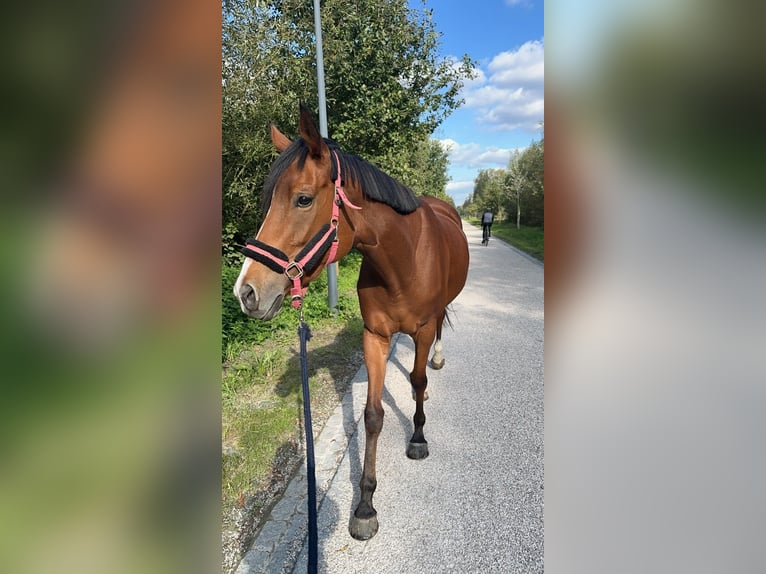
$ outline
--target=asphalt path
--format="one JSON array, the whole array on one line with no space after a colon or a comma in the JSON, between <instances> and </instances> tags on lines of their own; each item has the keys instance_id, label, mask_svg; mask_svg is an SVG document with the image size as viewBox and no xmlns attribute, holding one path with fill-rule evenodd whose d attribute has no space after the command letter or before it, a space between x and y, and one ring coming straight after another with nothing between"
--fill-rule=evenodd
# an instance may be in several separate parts
<instances>
[{"instance_id":1,"label":"asphalt path","mask_svg":"<svg viewBox=\"0 0 766 574\"><path fill-rule=\"evenodd\" d=\"M377 452L377 488L374 499L380 526L377 536L366 542L355 541L348 533L348 521L359 498L359 483L364 446L364 424L359 424L348 430L348 443L331 478L326 481L319 513L319 572L328 574L477 573L543 573L543 397L544 301L542 264L495 238L482 247L480 230L464 223L471 259L467 285L451 307L452 329L445 327L443 335L445 366L441 371L428 370L430 399L425 402L425 433L431 455L417 462L404 456L413 425L414 407L408 377L414 361L414 344L406 334L393 339L383 400L385 415ZM367 376L362 368L344 402L345 418L359 422L364 404ZM271 565L267 571L306 572L307 548L303 547L292 564Z\"/></svg>"}]
</instances>

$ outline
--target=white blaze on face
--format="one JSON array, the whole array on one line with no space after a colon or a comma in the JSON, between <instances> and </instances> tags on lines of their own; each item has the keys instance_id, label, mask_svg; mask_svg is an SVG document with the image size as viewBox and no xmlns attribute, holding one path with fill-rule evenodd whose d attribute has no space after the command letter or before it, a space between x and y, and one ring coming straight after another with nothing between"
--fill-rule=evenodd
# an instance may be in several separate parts
<instances>
[{"instance_id":1,"label":"white blaze on face","mask_svg":"<svg viewBox=\"0 0 766 574\"><path fill-rule=\"evenodd\" d=\"M248 312L243 303L240 297L240 292L241 288L245 282L245 278L251 265L254 263L254 260L246 256L245 258L242 269L234 285L233 290L236 299L239 301L242 312L248 315ZM270 214L271 205L256 235L256 239L258 239L265 223ZM258 299L258 293L255 285L251 285Z\"/></svg>"},{"instance_id":2,"label":"white blaze on face","mask_svg":"<svg viewBox=\"0 0 766 574\"><path fill-rule=\"evenodd\" d=\"M243 266L239 275L235 283L233 288L233 292L237 300L239 301L242 311L247 314L247 311L240 297L240 291L245 281L246 276L250 267L254 262L250 257L246 257L244 261ZM251 285L251 286L255 291L255 287ZM257 297L257 290L256 295Z\"/></svg>"}]
</instances>

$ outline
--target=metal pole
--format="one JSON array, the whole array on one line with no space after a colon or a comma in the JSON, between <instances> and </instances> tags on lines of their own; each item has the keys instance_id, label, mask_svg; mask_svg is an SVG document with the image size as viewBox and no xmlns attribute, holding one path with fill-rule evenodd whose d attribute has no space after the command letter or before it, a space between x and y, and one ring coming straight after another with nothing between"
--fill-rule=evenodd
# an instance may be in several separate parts
<instances>
[{"instance_id":1,"label":"metal pole","mask_svg":"<svg viewBox=\"0 0 766 574\"><path fill-rule=\"evenodd\" d=\"M320 0L314 0L314 17L316 44L317 78L318 82L319 116L320 132L323 137L328 137L328 133L326 109L324 68L322 33L321 25Z\"/></svg>"},{"instance_id":2,"label":"metal pole","mask_svg":"<svg viewBox=\"0 0 766 574\"><path fill-rule=\"evenodd\" d=\"M317 78L318 82L319 126L322 137L328 138L324 69L320 6L320 0L314 0L314 17L316 44ZM337 314L338 291L337 282L337 263L332 263L326 266L327 273L328 291L328 304L333 314Z\"/></svg>"}]
</instances>

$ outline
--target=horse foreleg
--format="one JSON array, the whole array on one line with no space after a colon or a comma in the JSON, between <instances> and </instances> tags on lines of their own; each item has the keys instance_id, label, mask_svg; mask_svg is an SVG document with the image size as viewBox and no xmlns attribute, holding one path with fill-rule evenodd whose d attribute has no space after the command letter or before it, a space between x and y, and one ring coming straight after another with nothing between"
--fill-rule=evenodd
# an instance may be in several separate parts
<instances>
[{"instance_id":1,"label":"horse foreleg","mask_svg":"<svg viewBox=\"0 0 766 574\"><path fill-rule=\"evenodd\" d=\"M368 374L368 387L367 400L364 414L366 437L364 463L360 486L361 494L360 501L350 521L349 530L352 537L359 540L366 540L371 538L377 533L378 527L377 513L372 504L372 498L377 485L375 467L377 442L383 423L382 393L385 377L385 371L391 337L382 337L365 329L363 336L363 346L366 366Z\"/></svg>"},{"instance_id":2,"label":"horse foreleg","mask_svg":"<svg viewBox=\"0 0 766 574\"><path fill-rule=\"evenodd\" d=\"M415 397L416 407L413 419L414 425L414 432L408 446L406 454L410 459L421 459L428 456L428 444L424 437L423 428L426 421L423 405L425 399L427 383L426 366L431 345L434 339L435 326L433 321L419 329L414 337L415 345L415 362L413 370L410 374L410 380Z\"/></svg>"}]
</instances>

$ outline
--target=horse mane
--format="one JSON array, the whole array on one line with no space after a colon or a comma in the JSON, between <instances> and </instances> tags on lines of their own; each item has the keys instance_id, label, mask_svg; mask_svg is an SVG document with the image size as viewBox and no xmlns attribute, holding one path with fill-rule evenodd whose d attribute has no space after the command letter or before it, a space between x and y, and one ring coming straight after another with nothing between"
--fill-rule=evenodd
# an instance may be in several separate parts
<instances>
[{"instance_id":1,"label":"horse mane","mask_svg":"<svg viewBox=\"0 0 766 574\"><path fill-rule=\"evenodd\" d=\"M327 138L323 139L331 151L337 152L344 184L352 183L360 187L365 197L388 205L401 214L411 213L421 204L412 190L367 161L355 155L343 151L336 142ZM297 138L276 158L264 185L262 199L262 208L264 212L268 211L277 181L292 163L296 161L299 172L303 169L309 152L306 142L301 138ZM333 157L331 175L333 181L337 176L337 167Z\"/></svg>"}]
</instances>

